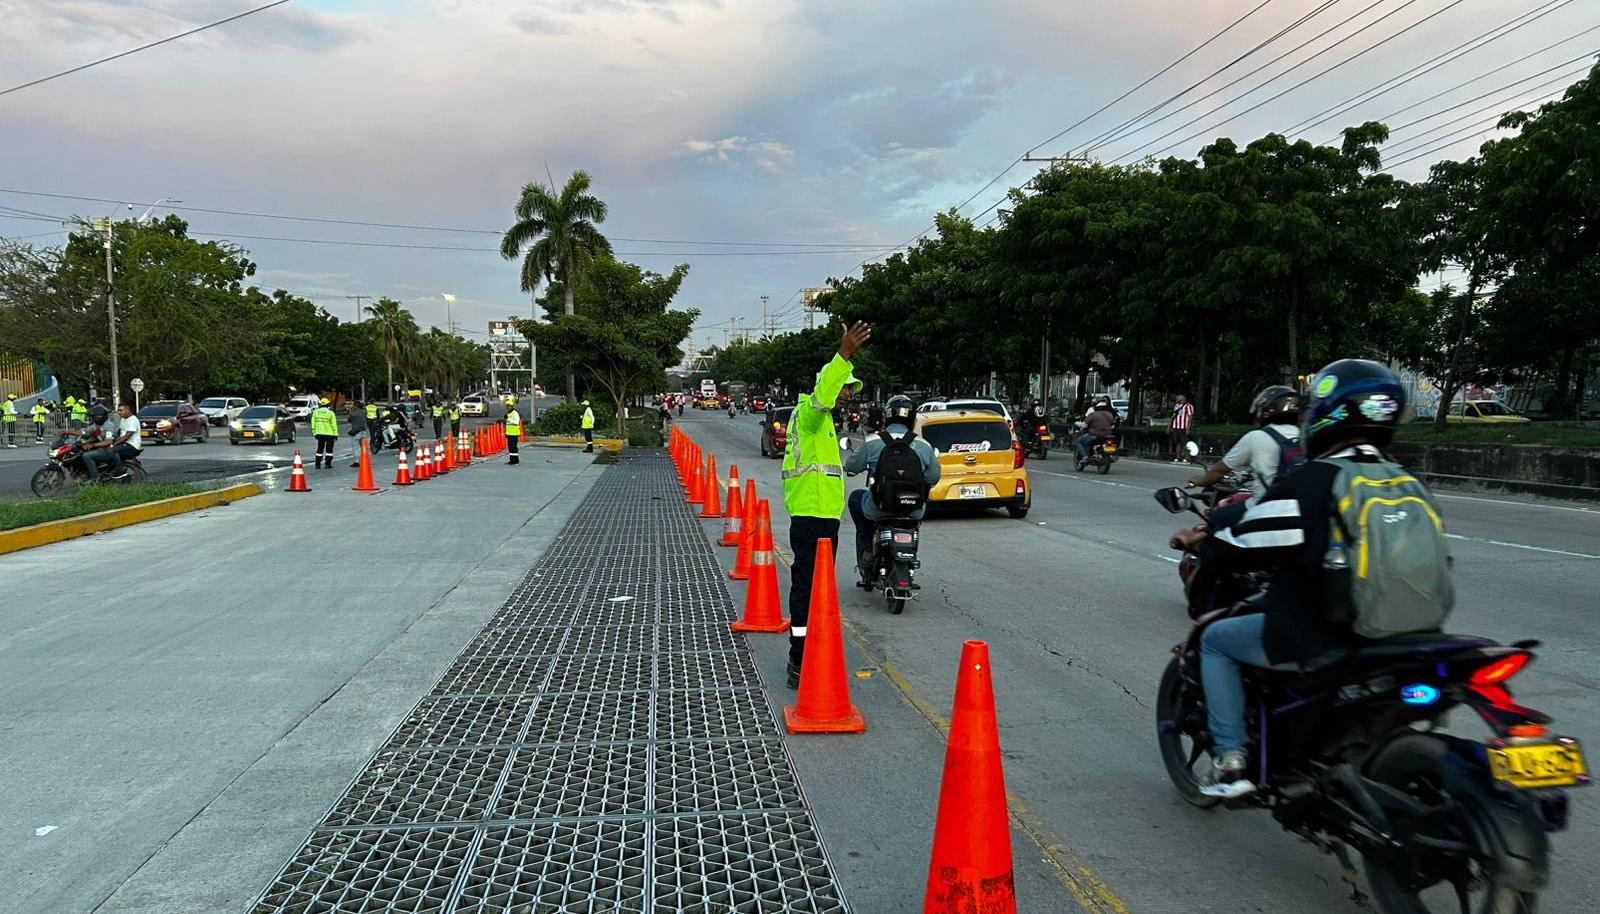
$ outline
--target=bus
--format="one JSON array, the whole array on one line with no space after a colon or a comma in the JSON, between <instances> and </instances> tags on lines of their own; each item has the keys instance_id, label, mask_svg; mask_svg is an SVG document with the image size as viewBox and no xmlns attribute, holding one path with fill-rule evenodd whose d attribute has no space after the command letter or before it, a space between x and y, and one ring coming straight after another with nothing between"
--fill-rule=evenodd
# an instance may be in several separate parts
<instances>
[{"instance_id":1,"label":"bus","mask_svg":"<svg viewBox=\"0 0 1600 914\"><path fill-rule=\"evenodd\" d=\"M715 398L717 395L717 383L712 378L703 378L700 383L700 391L703 398Z\"/></svg>"}]
</instances>

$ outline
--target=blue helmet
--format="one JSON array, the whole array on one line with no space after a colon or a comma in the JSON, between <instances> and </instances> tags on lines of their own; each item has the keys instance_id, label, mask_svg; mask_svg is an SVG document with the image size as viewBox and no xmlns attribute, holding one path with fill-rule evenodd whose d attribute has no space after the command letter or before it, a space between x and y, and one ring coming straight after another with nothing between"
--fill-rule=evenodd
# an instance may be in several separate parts
<instances>
[{"instance_id":1,"label":"blue helmet","mask_svg":"<svg viewBox=\"0 0 1600 914\"><path fill-rule=\"evenodd\" d=\"M1407 396L1403 385L1393 372L1378 362L1360 359L1345 359L1331 363L1320 370L1312 382L1309 403L1303 408L1304 436L1308 455L1314 458L1330 452L1336 445L1358 439L1381 448L1388 446L1405 410Z\"/></svg>"}]
</instances>

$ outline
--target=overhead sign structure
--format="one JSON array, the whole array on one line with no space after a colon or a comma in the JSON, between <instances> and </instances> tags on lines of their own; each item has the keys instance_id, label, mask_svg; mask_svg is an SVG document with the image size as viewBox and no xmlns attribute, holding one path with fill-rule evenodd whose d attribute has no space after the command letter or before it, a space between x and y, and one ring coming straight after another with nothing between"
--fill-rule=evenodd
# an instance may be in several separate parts
<instances>
[{"instance_id":1,"label":"overhead sign structure","mask_svg":"<svg viewBox=\"0 0 1600 914\"><path fill-rule=\"evenodd\" d=\"M530 374L530 381L537 373L537 350L519 331L514 318L505 320L488 321L489 338L488 342L491 358L491 385L497 393L502 389L500 375L504 373L515 375L525 373ZM524 353L528 353L531 357L525 360ZM512 381L511 386L516 389L516 384Z\"/></svg>"}]
</instances>

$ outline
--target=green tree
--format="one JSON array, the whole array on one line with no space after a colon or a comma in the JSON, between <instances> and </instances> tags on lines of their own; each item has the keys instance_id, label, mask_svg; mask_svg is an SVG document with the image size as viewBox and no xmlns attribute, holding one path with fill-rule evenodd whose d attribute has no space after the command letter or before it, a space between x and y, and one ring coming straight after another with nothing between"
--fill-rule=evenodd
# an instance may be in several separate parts
<instances>
[{"instance_id":1,"label":"green tree","mask_svg":"<svg viewBox=\"0 0 1600 914\"><path fill-rule=\"evenodd\" d=\"M397 301L385 297L379 299L372 305L366 306L366 311L376 328L378 338L387 366L387 381L383 401L393 397L395 388L393 379L396 366L405 368L418 333L418 328L413 316Z\"/></svg>"}]
</instances>

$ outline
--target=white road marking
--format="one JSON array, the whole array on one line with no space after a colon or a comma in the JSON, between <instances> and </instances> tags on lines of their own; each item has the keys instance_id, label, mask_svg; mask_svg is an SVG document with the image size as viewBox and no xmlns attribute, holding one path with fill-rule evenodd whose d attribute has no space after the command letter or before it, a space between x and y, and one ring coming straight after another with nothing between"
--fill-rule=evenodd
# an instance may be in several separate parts
<instances>
[{"instance_id":1,"label":"white road marking","mask_svg":"<svg viewBox=\"0 0 1600 914\"><path fill-rule=\"evenodd\" d=\"M1523 502L1511 500L1433 492L1434 496L1438 498L1475 501L1502 506L1555 510L1595 514L1600 514L1600 510L1578 506L1570 506Z\"/></svg>"},{"instance_id":2,"label":"white road marking","mask_svg":"<svg viewBox=\"0 0 1600 914\"><path fill-rule=\"evenodd\" d=\"M52 825L38 827L34 831L35 836L45 836L58 829L58 826Z\"/></svg>"},{"instance_id":3,"label":"white road marking","mask_svg":"<svg viewBox=\"0 0 1600 914\"><path fill-rule=\"evenodd\" d=\"M1159 554L1152 554L1154 557L1173 564L1181 564L1181 560L1170 556Z\"/></svg>"},{"instance_id":4,"label":"white road marking","mask_svg":"<svg viewBox=\"0 0 1600 914\"><path fill-rule=\"evenodd\" d=\"M1600 559L1600 555L1577 552L1544 547L1455 534L1446 533L1447 538L1505 547L1514 548L1565 556L1592 559Z\"/></svg>"}]
</instances>

